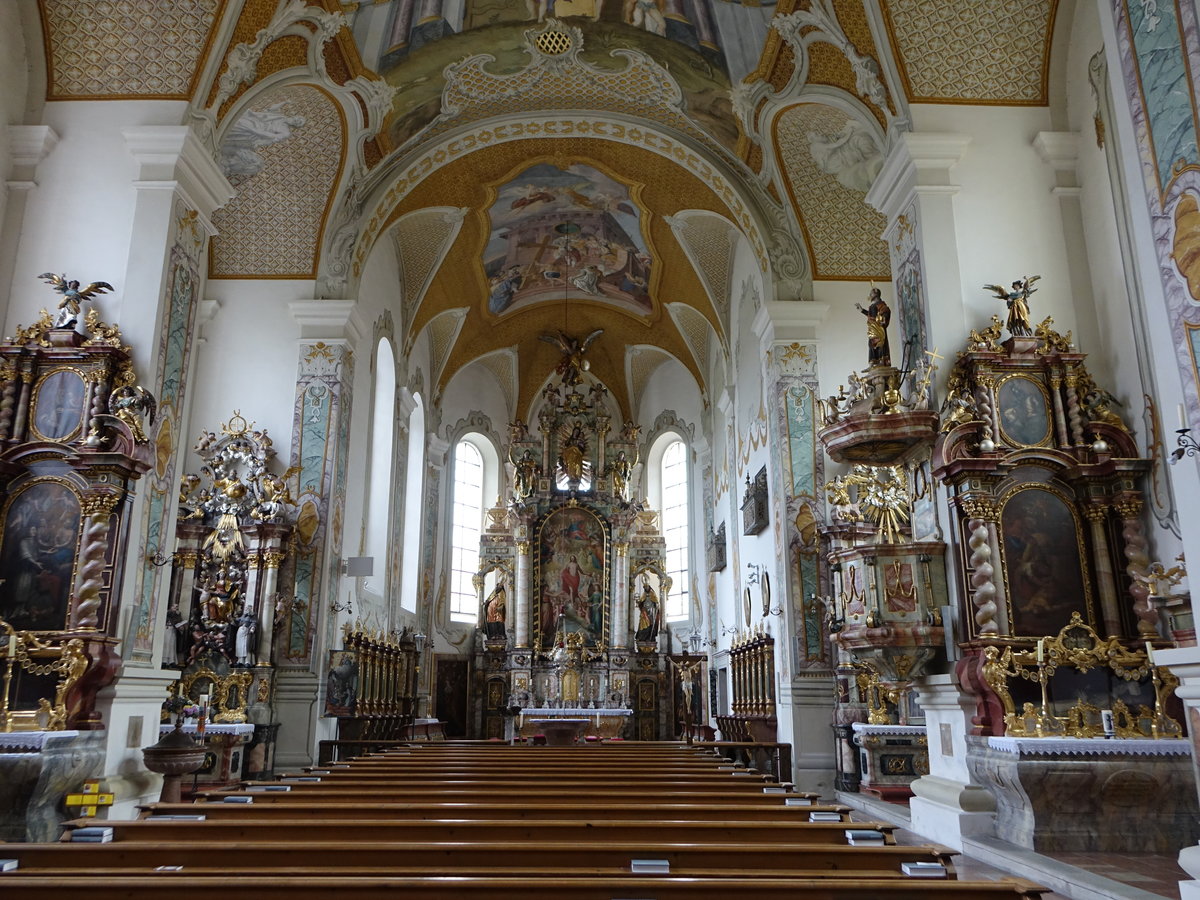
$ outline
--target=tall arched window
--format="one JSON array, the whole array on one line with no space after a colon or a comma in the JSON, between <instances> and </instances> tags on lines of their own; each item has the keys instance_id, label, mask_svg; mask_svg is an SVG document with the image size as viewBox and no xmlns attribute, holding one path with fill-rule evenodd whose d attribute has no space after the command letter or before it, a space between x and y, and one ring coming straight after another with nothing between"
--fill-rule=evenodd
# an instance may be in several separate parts
<instances>
[{"instance_id":1,"label":"tall arched window","mask_svg":"<svg viewBox=\"0 0 1200 900\"><path fill-rule=\"evenodd\" d=\"M689 577L689 494L687 450L684 441L676 439L670 442L663 451L660 464L661 506L662 528L666 546L666 570L672 581L664 612L667 620L685 619L688 615L690 590Z\"/></svg>"},{"instance_id":2,"label":"tall arched window","mask_svg":"<svg viewBox=\"0 0 1200 900\"><path fill-rule=\"evenodd\" d=\"M472 581L479 569L479 552L484 510L484 459L479 449L470 440L462 439L455 445L453 462L454 470L451 533L451 557L450 617L452 621L471 622L478 620L478 595Z\"/></svg>"},{"instance_id":3,"label":"tall arched window","mask_svg":"<svg viewBox=\"0 0 1200 900\"><path fill-rule=\"evenodd\" d=\"M364 589L378 597L386 596L387 590L389 527L392 499L392 467L396 387L395 364L390 343L386 337L379 340L375 364L375 390L373 404L371 442L367 503L366 554L374 558L374 574L365 580Z\"/></svg>"},{"instance_id":4,"label":"tall arched window","mask_svg":"<svg viewBox=\"0 0 1200 900\"><path fill-rule=\"evenodd\" d=\"M406 476L404 502L404 527L403 532L401 606L405 611L416 612L419 586L421 529L424 485L423 473L425 462L425 421L422 401L419 394L413 394L414 406L409 417Z\"/></svg>"}]
</instances>

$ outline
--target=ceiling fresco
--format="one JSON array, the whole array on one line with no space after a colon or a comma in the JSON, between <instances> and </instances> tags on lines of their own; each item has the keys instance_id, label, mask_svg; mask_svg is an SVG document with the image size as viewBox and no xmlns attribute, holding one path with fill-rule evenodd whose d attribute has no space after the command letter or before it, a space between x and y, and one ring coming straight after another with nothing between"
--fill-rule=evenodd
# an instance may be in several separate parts
<instances>
[{"instance_id":1,"label":"ceiling fresco","mask_svg":"<svg viewBox=\"0 0 1200 900\"><path fill-rule=\"evenodd\" d=\"M625 185L589 165L575 164L562 168L545 162L528 167L501 186L487 213L491 230L482 261L489 283L487 313L497 316L539 302L559 302L565 298L592 299L616 305L641 316L651 312L649 288L651 257L641 230L641 214Z\"/></svg>"}]
</instances>

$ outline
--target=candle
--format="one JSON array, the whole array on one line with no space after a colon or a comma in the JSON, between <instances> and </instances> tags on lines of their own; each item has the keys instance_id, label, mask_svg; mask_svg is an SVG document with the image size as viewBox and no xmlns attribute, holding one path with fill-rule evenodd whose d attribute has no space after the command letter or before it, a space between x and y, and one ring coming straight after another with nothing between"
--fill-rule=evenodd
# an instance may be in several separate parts
<instances>
[{"instance_id":1,"label":"candle","mask_svg":"<svg viewBox=\"0 0 1200 900\"><path fill-rule=\"evenodd\" d=\"M1152 665L1152 655L1153 648L1151 643L1148 639L1145 644L1146 650L1147 660L1147 664Z\"/></svg>"},{"instance_id":2,"label":"candle","mask_svg":"<svg viewBox=\"0 0 1200 900\"><path fill-rule=\"evenodd\" d=\"M15 631L9 634L8 649L8 657L10 660L15 657L17 648L17 636Z\"/></svg>"},{"instance_id":3,"label":"candle","mask_svg":"<svg viewBox=\"0 0 1200 900\"><path fill-rule=\"evenodd\" d=\"M1037 645L1037 662L1039 666L1042 665L1044 657L1044 639L1039 639Z\"/></svg>"},{"instance_id":4,"label":"candle","mask_svg":"<svg viewBox=\"0 0 1200 900\"><path fill-rule=\"evenodd\" d=\"M1179 429L1187 429L1188 427L1185 405L1183 403L1179 403L1177 407L1177 416L1179 425Z\"/></svg>"}]
</instances>

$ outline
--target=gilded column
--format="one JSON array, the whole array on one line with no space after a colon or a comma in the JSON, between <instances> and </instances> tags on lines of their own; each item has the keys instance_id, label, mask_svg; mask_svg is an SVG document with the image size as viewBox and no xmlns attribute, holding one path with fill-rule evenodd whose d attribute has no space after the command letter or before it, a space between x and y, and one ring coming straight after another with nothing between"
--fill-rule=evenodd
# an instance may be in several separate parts
<instances>
[{"instance_id":1,"label":"gilded column","mask_svg":"<svg viewBox=\"0 0 1200 900\"><path fill-rule=\"evenodd\" d=\"M1149 558L1147 554L1147 542L1140 516L1143 501L1135 497L1128 497L1117 502L1112 506L1122 520L1125 557L1127 561L1126 571L1131 580L1129 591L1133 598L1133 610L1137 618L1138 635L1143 638L1158 637L1158 613L1150 597L1150 590L1147 577L1149 573Z\"/></svg>"}]
</instances>

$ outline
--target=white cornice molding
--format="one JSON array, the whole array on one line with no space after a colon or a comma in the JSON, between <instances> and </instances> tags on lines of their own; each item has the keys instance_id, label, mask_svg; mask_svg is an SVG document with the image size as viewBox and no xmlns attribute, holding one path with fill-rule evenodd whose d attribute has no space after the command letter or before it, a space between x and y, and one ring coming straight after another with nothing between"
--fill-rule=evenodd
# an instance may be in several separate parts
<instances>
[{"instance_id":1,"label":"white cornice molding","mask_svg":"<svg viewBox=\"0 0 1200 900\"><path fill-rule=\"evenodd\" d=\"M778 341L801 339L811 339L815 335L811 332L824 321L830 309L829 304L815 301L767 301L761 305L752 323L752 329L764 350L772 343Z\"/></svg>"},{"instance_id":2,"label":"white cornice molding","mask_svg":"<svg viewBox=\"0 0 1200 900\"><path fill-rule=\"evenodd\" d=\"M44 125L12 125L7 128L9 151L13 166L35 167L51 153L61 138L51 127Z\"/></svg>"},{"instance_id":3,"label":"white cornice molding","mask_svg":"<svg viewBox=\"0 0 1200 900\"><path fill-rule=\"evenodd\" d=\"M904 133L895 141L866 197L866 202L885 215L889 223L898 216L914 192L924 189L939 193L955 193L959 188L950 179L951 169L962 159L971 140L970 136L956 133Z\"/></svg>"},{"instance_id":4,"label":"white cornice molding","mask_svg":"<svg viewBox=\"0 0 1200 900\"><path fill-rule=\"evenodd\" d=\"M328 340L346 340L356 344L366 333L355 300L307 300L290 302L287 307L293 318L300 327L300 339L305 340L317 339Z\"/></svg>"},{"instance_id":5,"label":"white cornice molding","mask_svg":"<svg viewBox=\"0 0 1200 900\"><path fill-rule=\"evenodd\" d=\"M138 166L137 181L151 184L175 181L180 191L196 206L198 212L206 219L233 198L235 192L215 160L189 126L134 126L121 129L126 145Z\"/></svg>"},{"instance_id":6,"label":"white cornice molding","mask_svg":"<svg viewBox=\"0 0 1200 900\"><path fill-rule=\"evenodd\" d=\"M1079 134L1075 132L1039 132L1034 138L1032 145L1041 159L1056 171L1074 172L1079 155Z\"/></svg>"}]
</instances>

